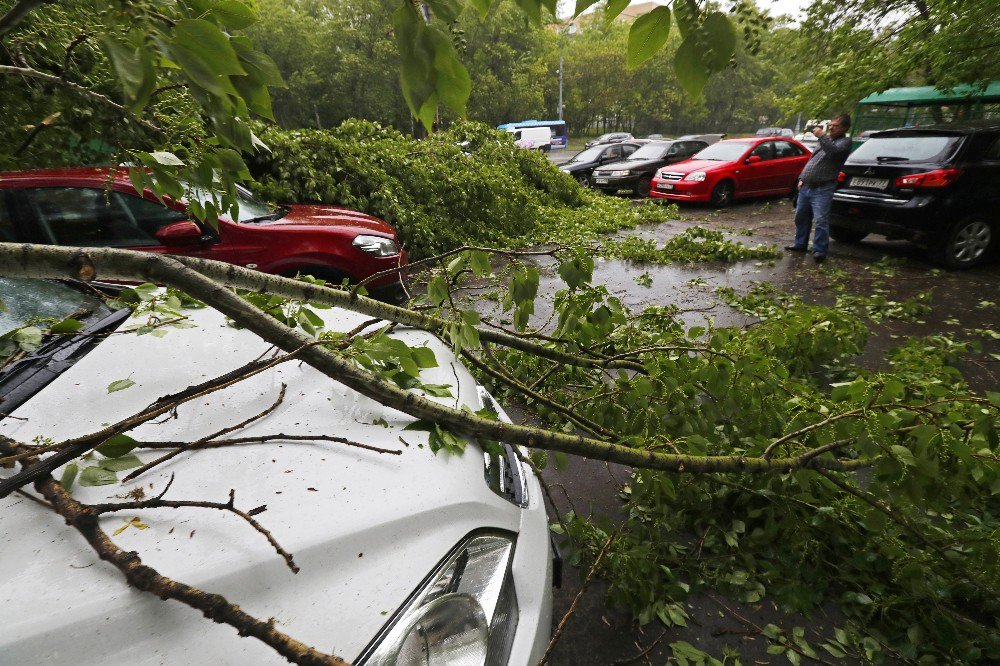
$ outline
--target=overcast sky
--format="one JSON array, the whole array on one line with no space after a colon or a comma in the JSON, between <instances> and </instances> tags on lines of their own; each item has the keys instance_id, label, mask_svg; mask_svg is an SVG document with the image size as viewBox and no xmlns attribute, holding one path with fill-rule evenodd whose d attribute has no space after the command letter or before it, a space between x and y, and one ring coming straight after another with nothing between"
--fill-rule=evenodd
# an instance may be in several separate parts
<instances>
[{"instance_id":1,"label":"overcast sky","mask_svg":"<svg viewBox=\"0 0 1000 666\"><path fill-rule=\"evenodd\" d=\"M794 19L798 19L800 11L810 4L809 0L756 0L757 4L761 7L770 11L771 15L776 17L782 14L790 14ZM566 16L571 15L575 4L575 0L560 0L560 16ZM640 4L633 0L633 4ZM660 4L668 4L665 2L660 2Z\"/></svg>"}]
</instances>

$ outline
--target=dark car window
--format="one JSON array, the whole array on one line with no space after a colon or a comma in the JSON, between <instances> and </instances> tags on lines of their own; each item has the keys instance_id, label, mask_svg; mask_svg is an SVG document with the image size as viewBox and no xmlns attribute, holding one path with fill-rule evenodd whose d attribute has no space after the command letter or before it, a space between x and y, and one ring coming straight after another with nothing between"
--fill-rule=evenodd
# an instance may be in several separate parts
<instances>
[{"instance_id":1,"label":"dark car window","mask_svg":"<svg viewBox=\"0 0 1000 666\"><path fill-rule=\"evenodd\" d=\"M940 162L950 155L962 140L962 136L954 135L908 134L893 136L877 136L867 139L849 158L849 162L882 162L891 163L914 162Z\"/></svg>"},{"instance_id":2,"label":"dark car window","mask_svg":"<svg viewBox=\"0 0 1000 666\"><path fill-rule=\"evenodd\" d=\"M984 156L984 160L996 161L1000 160L1000 136L996 136L992 144L987 150Z\"/></svg>"},{"instance_id":3,"label":"dark car window","mask_svg":"<svg viewBox=\"0 0 1000 666\"><path fill-rule=\"evenodd\" d=\"M12 217L9 212L7 205L8 204L6 191L0 189L0 241L5 242L15 242L17 239Z\"/></svg>"},{"instance_id":4,"label":"dark car window","mask_svg":"<svg viewBox=\"0 0 1000 666\"><path fill-rule=\"evenodd\" d=\"M667 154L673 154L676 149L676 144L670 146L670 151L665 151L667 145L663 143L650 143L642 146L631 155L631 158L636 160L647 159L660 159Z\"/></svg>"},{"instance_id":5,"label":"dark car window","mask_svg":"<svg viewBox=\"0 0 1000 666\"><path fill-rule=\"evenodd\" d=\"M797 147L790 143L785 141L777 141L773 142L775 154L775 159L785 158L798 156L802 154L801 150Z\"/></svg>"},{"instance_id":6,"label":"dark car window","mask_svg":"<svg viewBox=\"0 0 1000 666\"><path fill-rule=\"evenodd\" d=\"M622 146L624 156L629 156L636 152L639 146L629 145Z\"/></svg>"},{"instance_id":7,"label":"dark car window","mask_svg":"<svg viewBox=\"0 0 1000 666\"><path fill-rule=\"evenodd\" d=\"M775 151L774 144L777 142L767 141L760 144L750 153L750 156L758 156L763 161L774 159L775 155Z\"/></svg>"},{"instance_id":8,"label":"dark car window","mask_svg":"<svg viewBox=\"0 0 1000 666\"><path fill-rule=\"evenodd\" d=\"M162 227L175 222L188 219L184 213L150 200L129 194L115 193L128 211L137 226L152 237Z\"/></svg>"},{"instance_id":9,"label":"dark car window","mask_svg":"<svg viewBox=\"0 0 1000 666\"><path fill-rule=\"evenodd\" d=\"M158 244L154 235L159 226L185 218L182 214L136 197L128 206L117 193L97 188L59 187L26 189L22 191L27 205L34 212L39 234L44 241L65 246L127 247ZM155 211L148 204L157 207ZM139 213L138 218L133 210Z\"/></svg>"},{"instance_id":10,"label":"dark car window","mask_svg":"<svg viewBox=\"0 0 1000 666\"><path fill-rule=\"evenodd\" d=\"M84 312L103 316L111 312L97 296L86 293L58 282L26 278L0 277L0 297L5 307L0 313L0 335L5 334L15 329L30 325L39 320L60 320L74 314L81 319Z\"/></svg>"},{"instance_id":11,"label":"dark car window","mask_svg":"<svg viewBox=\"0 0 1000 666\"><path fill-rule=\"evenodd\" d=\"M621 159L624 155L623 146L619 145L615 145L606 149L602 157L605 159Z\"/></svg>"},{"instance_id":12,"label":"dark car window","mask_svg":"<svg viewBox=\"0 0 1000 666\"><path fill-rule=\"evenodd\" d=\"M579 163L591 162L599 158L603 150L603 146L597 146L584 150L578 153L566 163Z\"/></svg>"}]
</instances>

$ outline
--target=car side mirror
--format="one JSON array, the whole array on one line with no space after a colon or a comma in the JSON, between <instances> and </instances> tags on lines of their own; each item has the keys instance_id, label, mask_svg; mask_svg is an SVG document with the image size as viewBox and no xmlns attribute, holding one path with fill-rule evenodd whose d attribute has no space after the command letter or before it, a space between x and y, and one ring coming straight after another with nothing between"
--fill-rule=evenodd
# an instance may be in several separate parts
<instances>
[{"instance_id":1,"label":"car side mirror","mask_svg":"<svg viewBox=\"0 0 1000 666\"><path fill-rule=\"evenodd\" d=\"M164 245L190 245L199 243L203 236L201 228L197 224L190 220L183 220L163 226L155 232L156 239Z\"/></svg>"},{"instance_id":2,"label":"car side mirror","mask_svg":"<svg viewBox=\"0 0 1000 666\"><path fill-rule=\"evenodd\" d=\"M751 155L745 160L745 164L753 164L758 163L762 161L761 157L757 155Z\"/></svg>"}]
</instances>

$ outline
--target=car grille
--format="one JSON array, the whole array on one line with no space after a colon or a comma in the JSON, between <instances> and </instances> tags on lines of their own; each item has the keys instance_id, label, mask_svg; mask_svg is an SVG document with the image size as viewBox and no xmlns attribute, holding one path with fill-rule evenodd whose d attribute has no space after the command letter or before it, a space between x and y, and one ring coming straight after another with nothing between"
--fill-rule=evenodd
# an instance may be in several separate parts
<instances>
[{"instance_id":1,"label":"car grille","mask_svg":"<svg viewBox=\"0 0 1000 666\"><path fill-rule=\"evenodd\" d=\"M660 177L661 180L674 181L679 181L683 179L684 174L680 173L672 172L661 172Z\"/></svg>"}]
</instances>

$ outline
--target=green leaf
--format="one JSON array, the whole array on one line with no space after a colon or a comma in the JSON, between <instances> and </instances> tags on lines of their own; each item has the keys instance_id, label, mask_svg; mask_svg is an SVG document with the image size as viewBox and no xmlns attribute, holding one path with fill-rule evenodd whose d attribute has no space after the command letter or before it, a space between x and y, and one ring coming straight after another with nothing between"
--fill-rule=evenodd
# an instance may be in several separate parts
<instances>
[{"instance_id":1,"label":"green leaf","mask_svg":"<svg viewBox=\"0 0 1000 666\"><path fill-rule=\"evenodd\" d=\"M196 53L214 74L218 76L246 74L227 35L220 30L218 26L204 19L182 19L176 23L173 29L173 42L177 45Z\"/></svg>"},{"instance_id":2,"label":"green leaf","mask_svg":"<svg viewBox=\"0 0 1000 666\"><path fill-rule=\"evenodd\" d=\"M74 462L67 465L64 470L60 480L60 483L66 491L70 490L77 476L78 470L78 464Z\"/></svg>"},{"instance_id":3,"label":"green leaf","mask_svg":"<svg viewBox=\"0 0 1000 666\"><path fill-rule=\"evenodd\" d=\"M50 333L59 334L65 334L77 332L84 327L84 323L72 318L66 318L49 328Z\"/></svg>"},{"instance_id":4,"label":"green leaf","mask_svg":"<svg viewBox=\"0 0 1000 666\"><path fill-rule=\"evenodd\" d=\"M422 384L419 388L434 397L454 397L450 386L445 384Z\"/></svg>"},{"instance_id":5,"label":"green leaf","mask_svg":"<svg viewBox=\"0 0 1000 666\"><path fill-rule=\"evenodd\" d=\"M890 449L897 459L905 465L910 467L915 466L916 462L913 453L906 447L898 445L891 445Z\"/></svg>"},{"instance_id":6,"label":"green leaf","mask_svg":"<svg viewBox=\"0 0 1000 666\"><path fill-rule=\"evenodd\" d=\"M240 30L256 23L258 18L253 9L247 5L237 0L221 0L212 7L211 14L217 18L222 25L231 30Z\"/></svg>"},{"instance_id":7,"label":"green leaf","mask_svg":"<svg viewBox=\"0 0 1000 666\"><path fill-rule=\"evenodd\" d=\"M111 437L104 441L96 450L105 457L112 458L117 458L126 455L138 446L139 442L128 436L129 435L120 434Z\"/></svg>"},{"instance_id":8,"label":"green leaf","mask_svg":"<svg viewBox=\"0 0 1000 666\"><path fill-rule=\"evenodd\" d=\"M116 473L98 466L89 466L83 470L79 477L79 482L81 486L97 486L113 484L118 481Z\"/></svg>"},{"instance_id":9,"label":"green leaf","mask_svg":"<svg viewBox=\"0 0 1000 666\"><path fill-rule=\"evenodd\" d=\"M434 47L434 67L436 75L436 84L435 88L438 98L443 105L458 115L464 117L467 102L470 96L472 84L470 75L464 65L459 61L451 39L436 29L429 29Z\"/></svg>"},{"instance_id":10,"label":"green leaf","mask_svg":"<svg viewBox=\"0 0 1000 666\"><path fill-rule=\"evenodd\" d=\"M473 251L469 253L469 262L471 270L479 277L483 277L492 274L492 269L488 253L481 251Z\"/></svg>"},{"instance_id":11,"label":"green leaf","mask_svg":"<svg viewBox=\"0 0 1000 666\"><path fill-rule=\"evenodd\" d=\"M783 654L786 650L785 646L779 645L770 645L766 650L768 654L775 654L773 655Z\"/></svg>"},{"instance_id":12,"label":"green leaf","mask_svg":"<svg viewBox=\"0 0 1000 666\"><path fill-rule=\"evenodd\" d=\"M28 326L16 330L11 334L11 338L15 341L22 350L31 352L36 350L41 344L43 336L43 331L39 328L35 326Z\"/></svg>"},{"instance_id":13,"label":"green leaf","mask_svg":"<svg viewBox=\"0 0 1000 666\"><path fill-rule=\"evenodd\" d=\"M676 75L683 88L695 101L699 99L710 75L706 64L702 61L699 43L693 33L683 40L675 55L674 64Z\"/></svg>"},{"instance_id":14,"label":"green leaf","mask_svg":"<svg viewBox=\"0 0 1000 666\"><path fill-rule=\"evenodd\" d=\"M168 166L177 166L181 167L185 166L184 162L171 152L161 151L154 151L156 152L146 153L157 163Z\"/></svg>"},{"instance_id":15,"label":"green leaf","mask_svg":"<svg viewBox=\"0 0 1000 666\"><path fill-rule=\"evenodd\" d=\"M118 457L106 458L98 462L98 466L104 469L115 472L133 468L140 467L143 463L135 454L129 454Z\"/></svg>"},{"instance_id":16,"label":"green leaf","mask_svg":"<svg viewBox=\"0 0 1000 666\"><path fill-rule=\"evenodd\" d=\"M107 392L111 393L127 389L135 385L135 382L128 378L125 379L115 380L108 385Z\"/></svg>"},{"instance_id":17,"label":"green leaf","mask_svg":"<svg viewBox=\"0 0 1000 666\"><path fill-rule=\"evenodd\" d=\"M131 110L137 112L141 111L149 100L156 83L156 77L150 53L146 48L128 45L110 37L105 37L101 41L121 84L126 100L126 106Z\"/></svg>"},{"instance_id":18,"label":"green leaf","mask_svg":"<svg viewBox=\"0 0 1000 666\"><path fill-rule=\"evenodd\" d=\"M668 6L660 6L637 18L630 28L627 51L627 65L630 69L634 69L654 56L665 44L669 35L671 16L671 12Z\"/></svg>"},{"instance_id":19,"label":"green leaf","mask_svg":"<svg viewBox=\"0 0 1000 666\"><path fill-rule=\"evenodd\" d=\"M702 57L710 71L720 71L729 65L731 59L735 53L737 42L737 35L735 27L726 15L718 11L707 14L699 30L710 50Z\"/></svg>"},{"instance_id":20,"label":"green leaf","mask_svg":"<svg viewBox=\"0 0 1000 666\"><path fill-rule=\"evenodd\" d=\"M679 31L682 38L686 38L690 33L698 27L699 11L696 0L674 0L673 6L674 14Z\"/></svg>"},{"instance_id":21,"label":"green leaf","mask_svg":"<svg viewBox=\"0 0 1000 666\"><path fill-rule=\"evenodd\" d=\"M613 21L616 18L629 6L631 0L608 0L607 5L606 3L604 17L607 22Z\"/></svg>"},{"instance_id":22,"label":"green leaf","mask_svg":"<svg viewBox=\"0 0 1000 666\"><path fill-rule=\"evenodd\" d=\"M574 18L578 16L589 8L595 4L596 4L601 0L576 0L574 12Z\"/></svg>"},{"instance_id":23,"label":"green leaf","mask_svg":"<svg viewBox=\"0 0 1000 666\"><path fill-rule=\"evenodd\" d=\"M430 432L434 431L437 426L432 422L421 420L417 420L404 427L403 430L408 431L419 431Z\"/></svg>"},{"instance_id":24,"label":"green leaf","mask_svg":"<svg viewBox=\"0 0 1000 666\"><path fill-rule=\"evenodd\" d=\"M472 6L478 10L481 20L485 19L489 11L490 7L492 3L492 0L471 0Z\"/></svg>"}]
</instances>

